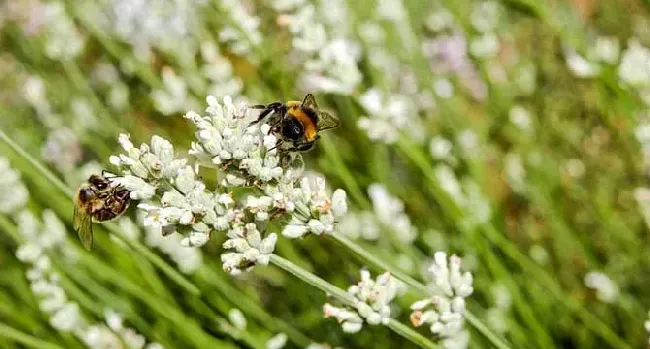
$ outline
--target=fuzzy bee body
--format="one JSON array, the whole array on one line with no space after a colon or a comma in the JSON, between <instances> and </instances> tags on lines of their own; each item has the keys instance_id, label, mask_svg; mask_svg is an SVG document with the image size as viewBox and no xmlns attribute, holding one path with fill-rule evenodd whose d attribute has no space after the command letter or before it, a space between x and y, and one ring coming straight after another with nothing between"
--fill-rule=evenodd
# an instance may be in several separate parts
<instances>
[{"instance_id":1,"label":"fuzzy bee body","mask_svg":"<svg viewBox=\"0 0 650 349\"><path fill-rule=\"evenodd\" d=\"M300 151L305 151L311 149L313 145L321 136L317 132L327 129L338 127L340 123L336 117L328 112L320 109L317 104L313 95L308 93L302 101L289 101L285 103L277 102L266 105L257 105L250 108L263 109L257 120L251 124L255 124L272 114L268 123L271 127L269 132L279 136L279 140L278 145L288 145L285 149L289 151L295 150Z\"/></svg>"},{"instance_id":2,"label":"fuzzy bee body","mask_svg":"<svg viewBox=\"0 0 650 349\"><path fill-rule=\"evenodd\" d=\"M90 249L92 245L93 234L92 229L92 221L102 222L109 221L118 217L125 212L129 205L130 201L130 192L120 185L118 185L102 175L91 175L86 183L80 187L75 198L75 207L73 217L74 228L77 232L82 243L86 249Z\"/></svg>"}]
</instances>

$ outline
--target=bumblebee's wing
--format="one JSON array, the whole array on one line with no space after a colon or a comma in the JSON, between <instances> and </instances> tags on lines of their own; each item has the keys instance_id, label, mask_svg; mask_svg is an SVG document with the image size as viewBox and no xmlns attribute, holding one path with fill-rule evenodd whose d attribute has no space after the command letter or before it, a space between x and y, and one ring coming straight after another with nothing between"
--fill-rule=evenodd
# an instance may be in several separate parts
<instances>
[{"instance_id":1,"label":"bumblebee's wing","mask_svg":"<svg viewBox=\"0 0 650 349\"><path fill-rule=\"evenodd\" d=\"M326 111L320 110L317 125L319 131L322 130L334 128L340 126L340 122L338 118L332 114Z\"/></svg>"},{"instance_id":2,"label":"bumblebee's wing","mask_svg":"<svg viewBox=\"0 0 650 349\"><path fill-rule=\"evenodd\" d=\"M311 94L307 94L304 99L301 106L304 107L312 108L313 109L318 110L319 108L316 101L314 96Z\"/></svg>"},{"instance_id":3,"label":"bumblebee's wing","mask_svg":"<svg viewBox=\"0 0 650 349\"><path fill-rule=\"evenodd\" d=\"M73 227L77 232L80 240L83 245L87 250L91 249L93 237L92 225L92 221L91 216L81 207L76 204L74 208L73 219Z\"/></svg>"}]
</instances>

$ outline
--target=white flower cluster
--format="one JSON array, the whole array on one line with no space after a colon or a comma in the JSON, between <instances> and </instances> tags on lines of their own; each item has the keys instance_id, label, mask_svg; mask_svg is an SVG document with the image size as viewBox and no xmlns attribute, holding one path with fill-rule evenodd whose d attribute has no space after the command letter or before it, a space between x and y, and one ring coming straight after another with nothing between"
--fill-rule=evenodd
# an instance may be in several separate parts
<instances>
[{"instance_id":1,"label":"white flower cluster","mask_svg":"<svg viewBox=\"0 0 650 349\"><path fill-rule=\"evenodd\" d=\"M434 257L434 263L429 269L433 277L432 289L435 296L415 302L412 306L411 322L416 326L429 325L430 331L443 339L442 343L444 348L448 349L465 348L469 345L469 333L463 329L465 305L465 298L473 293L473 279L470 272L461 273L461 259L453 254L448 260L446 252L437 252Z\"/></svg>"},{"instance_id":2,"label":"white flower cluster","mask_svg":"<svg viewBox=\"0 0 650 349\"><path fill-rule=\"evenodd\" d=\"M390 303L396 295L398 284L396 280L387 272L378 276L376 280L372 279L370 273L366 270L361 270L361 281L356 285L352 286L348 289L348 293L355 298L355 303L353 307L336 307L328 303L324 304L323 309L326 318L331 317L336 318L342 326L343 331L350 333L357 333L362 327L364 320L371 325L386 324L389 322L391 312L390 307Z\"/></svg>"},{"instance_id":3,"label":"white flower cluster","mask_svg":"<svg viewBox=\"0 0 650 349\"><path fill-rule=\"evenodd\" d=\"M290 222L285 227L282 232L283 236L290 238L298 238L303 236L308 233L312 233L318 235L325 233L329 234L333 233L335 222L346 214L348 209L346 200L347 196L345 191L338 189L329 197L325 188L325 181L322 177L311 178L303 177L300 183L300 188L295 188L291 194L292 201L295 209L292 213Z\"/></svg>"},{"instance_id":4,"label":"white flower cluster","mask_svg":"<svg viewBox=\"0 0 650 349\"><path fill-rule=\"evenodd\" d=\"M12 168L6 158L0 156L0 173L3 173L0 177L0 199L0 213L10 214L25 206L29 198L29 192L21 180L20 173Z\"/></svg>"},{"instance_id":5,"label":"white flower cluster","mask_svg":"<svg viewBox=\"0 0 650 349\"><path fill-rule=\"evenodd\" d=\"M620 64L618 70L618 75L620 83L624 86L628 86L637 91L647 106L650 106L650 49L641 45L637 39L630 39L627 49L623 52Z\"/></svg>"},{"instance_id":6,"label":"white flower cluster","mask_svg":"<svg viewBox=\"0 0 650 349\"><path fill-rule=\"evenodd\" d=\"M188 159L175 159L173 147L170 142L158 136L152 136L151 145L142 144L138 149L133 146L127 135L123 134L118 138L126 154L111 157L111 163L121 168L124 176L114 179L131 191L131 198L137 200L151 200L157 192L161 193L159 202L141 203L137 206L148 214L144 217L144 225L159 228L164 235L178 232L185 233L185 238L180 243L185 246L201 246L208 242L212 230L226 231L236 215L232 208L233 201L230 195L206 190L206 185L197 178L196 169L186 164Z\"/></svg>"},{"instance_id":7,"label":"white flower cluster","mask_svg":"<svg viewBox=\"0 0 650 349\"><path fill-rule=\"evenodd\" d=\"M397 141L401 130L418 130L417 125L421 122L417 117L417 112L411 98L405 95L399 94L385 94L377 88L372 88L359 97L359 102L369 115L359 118L358 123L358 127L365 131L370 139L374 141L379 141L386 144L392 144Z\"/></svg>"},{"instance_id":8,"label":"white flower cluster","mask_svg":"<svg viewBox=\"0 0 650 349\"><path fill-rule=\"evenodd\" d=\"M412 224L409 217L404 211L404 205L402 201L391 195L383 185L378 183L373 183L368 187L368 191L374 210L375 216L379 222L392 231L400 242L407 244L411 243L417 238L417 229Z\"/></svg>"},{"instance_id":9,"label":"white flower cluster","mask_svg":"<svg viewBox=\"0 0 650 349\"><path fill-rule=\"evenodd\" d=\"M479 34L472 38L469 45L469 50L472 55L480 59L493 59L498 55L500 48L499 38L495 32L500 20L500 13L501 9L498 3L494 1L485 1L476 4L473 9L470 15L470 20L474 28Z\"/></svg>"},{"instance_id":10,"label":"white flower cluster","mask_svg":"<svg viewBox=\"0 0 650 349\"><path fill-rule=\"evenodd\" d=\"M192 111L184 116L198 128L189 152L196 161L175 158L172 144L158 136L152 136L151 145L144 144L136 149L126 135L120 135L119 141L126 153L111 157L111 162L120 168L123 176L114 178L131 191L132 200L145 200L137 207L146 213L142 224L164 236L176 232L183 234L180 244L184 246L202 246L208 242L213 232L224 232L228 238L223 247L233 251L222 254L223 268L234 275L260 264L267 264L274 249L277 236L272 233L263 238L263 230L269 220L290 221L283 229L284 236L292 238L300 237L309 232L319 235L333 232L335 222L347 212L346 193L339 189L329 198L323 179L312 181L303 177L300 187L294 187L302 172L300 155L293 153L281 153L275 148L278 139L269 133L269 125L250 125L256 116L244 105L235 106L228 95L221 102L209 95L204 117ZM199 178L198 172L201 166L217 170L220 186L212 191ZM249 194L241 199L220 190L235 187L246 188Z\"/></svg>"},{"instance_id":11,"label":"white flower cluster","mask_svg":"<svg viewBox=\"0 0 650 349\"><path fill-rule=\"evenodd\" d=\"M206 41L201 44L200 51L204 63L201 67L201 73L209 81L208 90L208 94L218 97L239 95L243 88L243 83L240 78L233 74L233 68L229 60L220 53L217 45L210 41Z\"/></svg>"},{"instance_id":12,"label":"white flower cluster","mask_svg":"<svg viewBox=\"0 0 650 349\"><path fill-rule=\"evenodd\" d=\"M202 6L200 1L150 0L112 0L101 2L102 10L91 8L84 10L88 13L96 12L95 22L100 25L106 30L115 34L132 45L136 57L143 62L147 62L150 58L154 47L172 50L185 54L188 59L193 59L195 43L191 34L192 24L196 15L197 7ZM107 12L111 16L105 16ZM107 17L111 21L106 21Z\"/></svg>"},{"instance_id":13,"label":"white flower cluster","mask_svg":"<svg viewBox=\"0 0 650 349\"><path fill-rule=\"evenodd\" d=\"M150 94L156 109L164 115L169 115L178 113L195 107L197 103L188 90L188 86L184 79L176 74L172 68L168 67L162 67L162 76L163 88L154 90Z\"/></svg>"},{"instance_id":14,"label":"white flower cluster","mask_svg":"<svg viewBox=\"0 0 650 349\"><path fill-rule=\"evenodd\" d=\"M617 63L619 56L619 43L617 37L598 36L595 41L590 43L585 55L582 55L573 48L566 45L564 49L566 57L566 62L569 69L576 77L583 78L590 78L598 76L601 72L604 65L613 65ZM620 73L626 74L625 70L630 67L623 64L623 60L619 69L619 79L626 80Z\"/></svg>"},{"instance_id":15,"label":"white flower cluster","mask_svg":"<svg viewBox=\"0 0 650 349\"><path fill-rule=\"evenodd\" d=\"M287 11L279 16L278 21L281 25L286 25L293 36L292 43L297 54L303 61L304 70L303 75L300 79L303 89L311 91L317 91L347 95L352 94L361 81L361 74L357 65L358 56L356 46L349 41L342 38L329 38L325 27L318 19L316 8L313 4L296 2L288 5L286 0L273 0L272 5L278 11Z\"/></svg>"},{"instance_id":16,"label":"white flower cluster","mask_svg":"<svg viewBox=\"0 0 650 349\"><path fill-rule=\"evenodd\" d=\"M67 332L80 330L84 325L80 310L77 304L67 299L64 289L59 286L59 276L52 270L50 258L46 254L47 249L59 248L65 241L65 226L51 210L43 211L43 221L47 228L44 230L37 218L28 211L22 211L18 216L18 229L24 240L16 252L17 259L31 266L26 273L32 290L39 299L39 306L42 311L49 314L51 325L58 330Z\"/></svg>"},{"instance_id":17,"label":"white flower cluster","mask_svg":"<svg viewBox=\"0 0 650 349\"><path fill-rule=\"evenodd\" d=\"M72 19L67 16L65 12L65 8L63 2L50 2L45 5L44 13L47 32L47 37L45 49L46 55L50 58L63 61L72 60L81 54L84 48L85 42L85 38L77 29Z\"/></svg>"},{"instance_id":18,"label":"white flower cluster","mask_svg":"<svg viewBox=\"0 0 650 349\"><path fill-rule=\"evenodd\" d=\"M46 210L42 216L42 223L32 214L28 211L22 211L18 216L18 229L24 240L16 252L17 258L30 266L26 274L32 290L39 300L39 306L42 311L50 315L50 324L59 331L72 333L90 348L119 348L124 342L129 348L138 349L163 349L159 343L147 343L145 338L134 330L123 326L121 317L111 311L106 312L106 323L89 324L77 303L67 298L66 291L59 284L59 276L52 268L51 261L46 252L56 250L61 251L63 256L73 257L73 252L66 244L66 227L52 211Z\"/></svg>"},{"instance_id":19,"label":"white flower cluster","mask_svg":"<svg viewBox=\"0 0 650 349\"><path fill-rule=\"evenodd\" d=\"M257 265L267 265L274 250L277 239L277 235L272 233L262 239L260 231L255 223L246 223L245 225L241 224L237 224L230 229L227 234L228 239L222 246L227 249L232 249L236 252L225 253L220 256L223 263L223 269L233 275L237 275Z\"/></svg>"},{"instance_id":20,"label":"white flower cluster","mask_svg":"<svg viewBox=\"0 0 650 349\"><path fill-rule=\"evenodd\" d=\"M218 4L224 12L225 16L236 25L232 26L226 26L219 34L220 40L228 43L233 53L238 54L247 54L251 52L252 48L259 45L262 40L262 36L259 30L260 18L250 15L246 5L252 5L248 2L239 0L222 0Z\"/></svg>"}]
</instances>

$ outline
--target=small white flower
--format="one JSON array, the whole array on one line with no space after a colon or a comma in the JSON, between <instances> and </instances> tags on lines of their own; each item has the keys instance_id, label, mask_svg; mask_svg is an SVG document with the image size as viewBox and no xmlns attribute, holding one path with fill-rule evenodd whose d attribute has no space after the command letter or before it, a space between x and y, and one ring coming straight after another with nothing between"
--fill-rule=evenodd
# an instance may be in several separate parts
<instances>
[{"instance_id":1,"label":"small white flower","mask_svg":"<svg viewBox=\"0 0 650 349\"><path fill-rule=\"evenodd\" d=\"M566 53L567 56L566 61L569 68L574 75L581 78L590 78L595 76L599 74L600 70L600 66L596 63L590 62L575 51L570 51Z\"/></svg>"},{"instance_id":2,"label":"small white flower","mask_svg":"<svg viewBox=\"0 0 650 349\"><path fill-rule=\"evenodd\" d=\"M637 88L650 86L650 49L643 46L636 40L630 40L628 47L623 53L618 70L618 75L621 83Z\"/></svg>"},{"instance_id":3,"label":"small white flower","mask_svg":"<svg viewBox=\"0 0 650 349\"><path fill-rule=\"evenodd\" d=\"M364 321L372 325L387 324L390 319L390 303L395 297L398 285L394 278L387 272L378 276L376 280L372 280L369 272L365 270L361 270L361 281L356 285L352 286L348 289L348 293L355 298L355 303L354 308L349 307L336 307L327 303L323 305L323 311L326 318L331 317L336 318L342 326L344 332L351 333L358 332L362 327Z\"/></svg>"},{"instance_id":4,"label":"small white flower","mask_svg":"<svg viewBox=\"0 0 650 349\"><path fill-rule=\"evenodd\" d=\"M473 293L472 276L469 272L461 273L461 259L454 255L448 258L445 252L437 252L434 256L434 262L429 269L433 277L433 290L434 296L416 302L411 305L412 312L411 321L414 326L421 326L428 323L431 332L443 338L443 348L466 348L468 343L465 339L467 332L463 328L463 315L465 311L465 298Z\"/></svg>"},{"instance_id":5,"label":"small white flower","mask_svg":"<svg viewBox=\"0 0 650 349\"><path fill-rule=\"evenodd\" d=\"M286 334L282 333L278 333L278 334L269 339L266 343L265 346L266 349L279 349L283 348L286 344L288 340L288 336Z\"/></svg>"},{"instance_id":6,"label":"small white flower","mask_svg":"<svg viewBox=\"0 0 650 349\"><path fill-rule=\"evenodd\" d=\"M586 286L595 290L596 290L596 295L598 299L606 303L611 303L615 302L618 297L619 293L619 287L613 280L603 273L594 271L591 271L585 275L584 280Z\"/></svg>"},{"instance_id":7,"label":"small white flower","mask_svg":"<svg viewBox=\"0 0 650 349\"><path fill-rule=\"evenodd\" d=\"M229 319L232 324L238 329L242 330L246 329L247 325L247 321L243 313L238 309L234 308L229 311L228 316Z\"/></svg>"}]
</instances>

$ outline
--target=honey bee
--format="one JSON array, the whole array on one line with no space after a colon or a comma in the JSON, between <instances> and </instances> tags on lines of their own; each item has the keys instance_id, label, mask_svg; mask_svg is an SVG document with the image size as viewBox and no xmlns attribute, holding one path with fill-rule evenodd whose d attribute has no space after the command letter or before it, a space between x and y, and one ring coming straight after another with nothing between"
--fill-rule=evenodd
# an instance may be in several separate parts
<instances>
[{"instance_id":1,"label":"honey bee","mask_svg":"<svg viewBox=\"0 0 650 349\"><path fill-rule=\"evenodd\" d=\"M308 93L302 101L275 102L267 105L255 105L250 107L254 109L263 109L257 120L250 124L253 125L258 123L267 116L272 113L272 115L268 122L271 127L269 132L280 136L276 148L288 143L289 146L281 148L290 151L306 151L312 148L315 141L320 138L319 131L338 127L340 123L337 117L326 111L320 109L313 95Z\"/></svg>"},{"instance_id":2,"label":"honey bee","mask_svg":"<svg viewBox=\"0 0 650 349\"><path fill-rule=\"evenodd\" d=\"M98 222L108 221L116 218L126 211L130 202L130 191L109 178L104 171L101 175L91 175L86 183L81 185L74 200L73 226L77 233L83 245L86 249L90 250L93 238L92 223L93 219Z\"/></svg>"}]
</instances>

